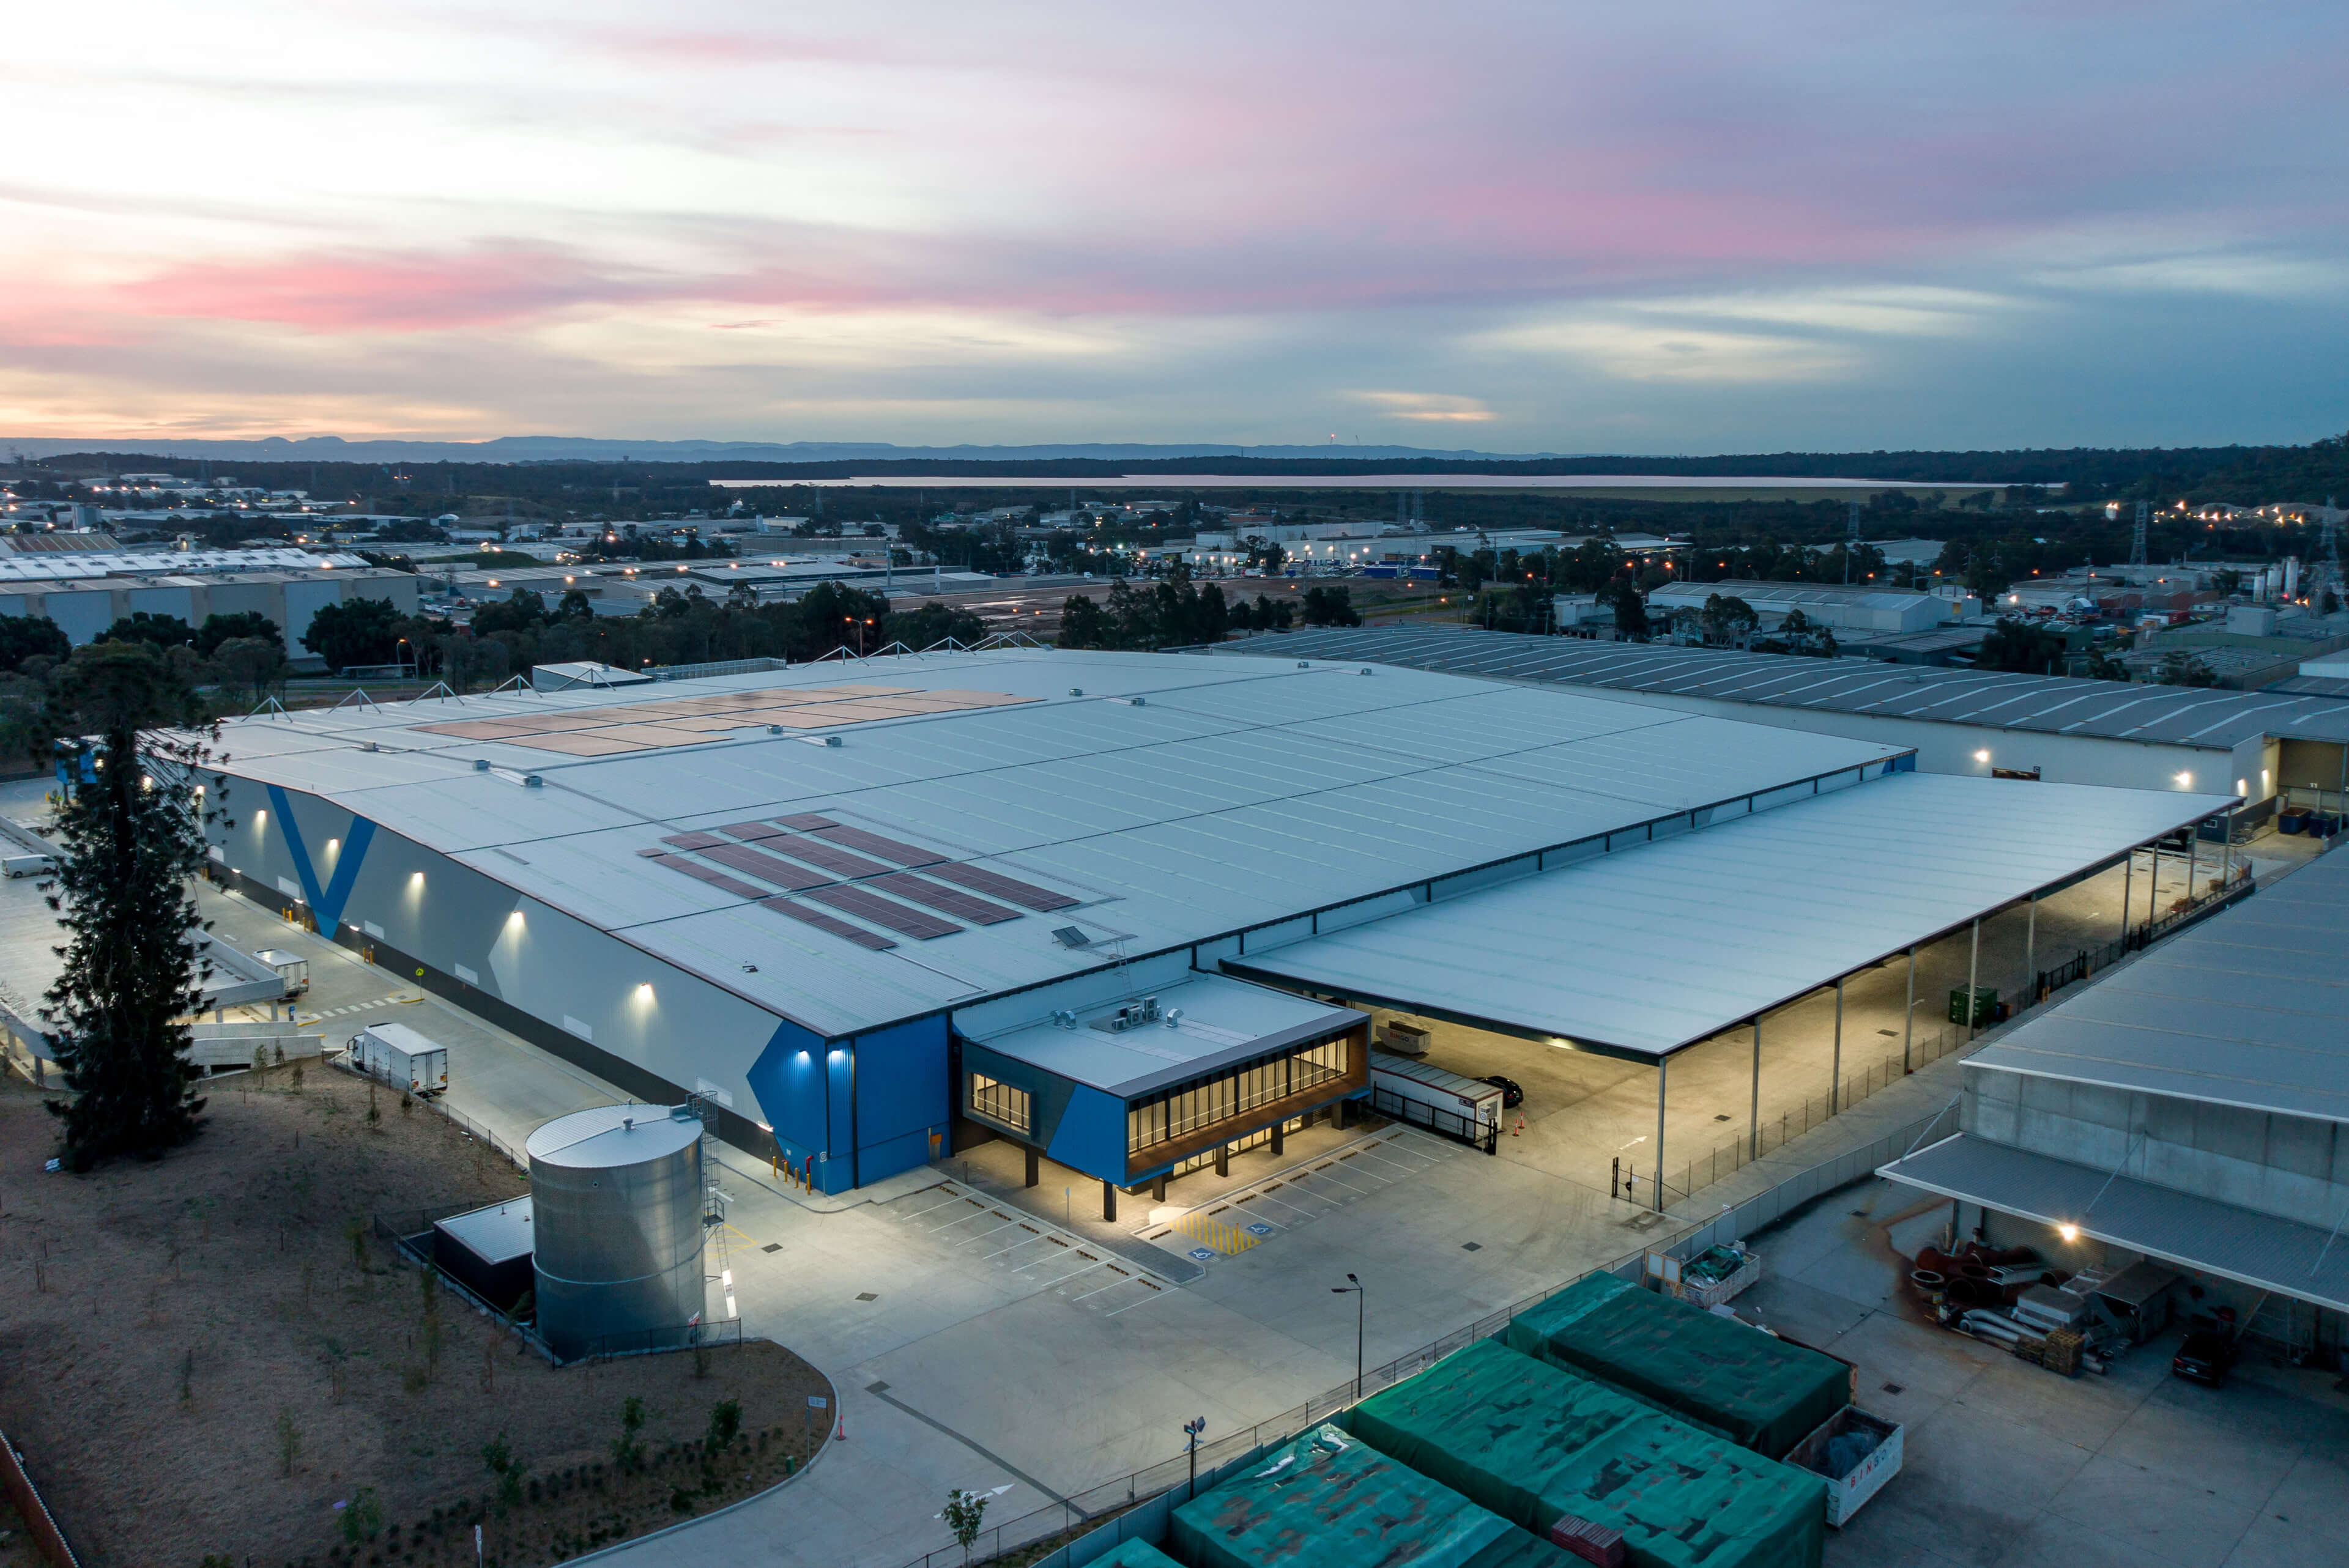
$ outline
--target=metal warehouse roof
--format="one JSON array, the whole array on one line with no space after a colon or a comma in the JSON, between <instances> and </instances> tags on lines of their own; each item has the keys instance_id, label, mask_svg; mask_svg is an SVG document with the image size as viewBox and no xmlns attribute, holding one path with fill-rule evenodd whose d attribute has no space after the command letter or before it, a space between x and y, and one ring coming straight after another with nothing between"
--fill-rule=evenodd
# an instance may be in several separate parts
<instances>
[{"instance_id":1,"label":"metal warehouse roof","mask_svg":"<svg viewBox=\"0 0 2349 1568\"><path fill-rule=\"evenodd\" d=\"M2128 965L1972 1056L1969 1065L2335 1121L2349 1121L2349 979L2342 956L2349 948L2349 855L2327 854Z\"/></svg>"},{"instance_id":2,"label":"metal warehouse roof","mask_svg":"<svg viewBox=\"0 0 2349 1568\"><path fill-rule=\"evenodd\" d=\"M1568 692L1350 665L1008 649L834 663L615 691L523 692L235 721L222 737L228 774L313 793L833 1038L1461 871L1899 756L1901 748L1655 709ZM433 731L449 721L548 718L570 726L579 711L731 692L757 703L850 684L911 694L981 691L1027 700L770 735L764 724L711 730L647 749L589 757ZM781 854L774 875L833 883L822 862L874 864L843 828L940 859L904 882L796 891L740 869ZM897 888L919 894L947 934L926 940ZM1018 908L1007 883L1074 902L1068 909ZM944 880L992 913L975 920L943 907ZM1051 932L1073 923L1092 944L1067 947Z\"/></svg>"},{"instance_id":3,"label":"metal warehouse roof","mask_svg":"<svg viewBox=\"0 0 2349 1568\"><path fill-rule=\"evenodd\" d=\"M2324 1231L2261 1212L1960 1133L1879 1169L1880 1175L1940 1195L1977 1203L2052 1225L2070 1223L2097 1241L2338 1310L2349 1310L2349 1249L2335 1245Z\"/></svg>"},{"instance_id":4,"label":"metal warehouse roof","mask_svg":"<svg viewBox=\"0 0 2349 1568\"><path fill-rule=\"evenodd\" d=\"M1121 1098L1133 1099L1234 1063L1339 1034L1368 1022L1366 1014L1219 975L1200 974L1171 985L1141 988L1158 1000L1164 1020L1113 1033L1101 1026L1124 1004L1112 1000L1077 1012L1073 1029L1046 1022L1008 1029L977 1041L988 1049Z\"/></svg>"},{"instance_id":5,"label":"metal warehouse roof","mask_svg":"<svg viewBox=\"0 0 2349 1568\"><path fill-rule=\"evenodd\" d=\"M1833 660L1458 629L1368 628L1268 635L1220 645L1212 653L1342 660L1797 708L1989 726L2011 729L2223 748L2263 735L2349 742L2349 710L2333 699L1906 665L1857 659Z\"/></svg>"},{"instance_id":6,"label":"metal warehouse roof","mask_svg":"<svg viewBox=\"0 0 2349 1568\"><path fill-rule=\"evenodd\" d=\"M1491 1023L1617 1053L1666 1055L2043 888L2108 861L2137 844L2226 807L2234 798L1899 773L1274 949L1225 961L1235 971L1426 1015Z\"/></svg>"},{"instance_id":7,"label":"metal warehouse roof","mask_svg":"<svg viewBox=\"0 0 2349 1568\"><path fill-rule=\"evenodd\" d=\"M1903 610L1933 601L1931 595L1914 592L1854 585L1785 583L1713 583L1680 582L1664 585L1650 596L1673 603L1702 604L1713 595L1729 593L1752 604L1814 604Z\"/></svg>"}]
</instances>

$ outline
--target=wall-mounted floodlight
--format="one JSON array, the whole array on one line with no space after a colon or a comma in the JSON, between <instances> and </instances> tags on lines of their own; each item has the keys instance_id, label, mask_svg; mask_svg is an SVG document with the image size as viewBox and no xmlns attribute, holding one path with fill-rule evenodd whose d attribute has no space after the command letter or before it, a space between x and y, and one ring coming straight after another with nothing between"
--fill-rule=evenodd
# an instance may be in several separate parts
<instances>
[{"instance_id":1,"label":"wall-mounted floodlight","mask_svg":"<svg viewBox=\"0 0 2349 1568\"><path fill-rule=\"evenodd\" d=\"M1974 760L1978 763L1986 764L1990 762L1992 754L1988 749L1977 749L1973 755Z\"/></svg>"}]
</instances>

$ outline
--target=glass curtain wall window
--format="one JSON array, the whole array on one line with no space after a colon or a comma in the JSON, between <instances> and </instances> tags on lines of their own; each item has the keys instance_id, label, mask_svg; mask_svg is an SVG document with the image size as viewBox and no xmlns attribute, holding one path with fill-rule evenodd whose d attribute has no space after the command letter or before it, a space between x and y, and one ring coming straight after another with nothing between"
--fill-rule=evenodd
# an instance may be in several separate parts
<instances>
[{"instance_id":1,"label":"glass curtain wall window","mask_svg":"<svg viewBox=\"0 0 2349 1568\"><path fill-rule=\"evenodd\" d=\"M1030 1126L1030 1097L1028 1091L975 1073L970 1076L969 1107L972 1111L1016 1131L1027 1132Z\"/></svg>"},{"instance_id":2,"label":"glass curtain wall window","mask_svg":"<svg viewBox=\"0 0 2349 1568\"><path fill-rule=\"evenodd\" d=\"M1129 1153L1185 1136L1347 1076L1349 1059L1349 1041L1340 1038L1293 1052L1251 1063L1166 1091L1129 1107Z\"/></svg>"}]
</instances>

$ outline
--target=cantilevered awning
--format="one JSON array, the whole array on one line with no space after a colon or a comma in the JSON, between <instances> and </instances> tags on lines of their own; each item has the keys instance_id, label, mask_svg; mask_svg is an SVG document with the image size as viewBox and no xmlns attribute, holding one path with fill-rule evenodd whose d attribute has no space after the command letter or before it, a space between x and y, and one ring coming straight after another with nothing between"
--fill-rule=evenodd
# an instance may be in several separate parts
<instances>
[{"instance_id":1,"label":"cantilevered awning","mask_svg":"<svg viewBox=\"0 0 2349 1568\"><path fill-rule=\"evenodd\" d=\"M1661 1057L2040 891L2108 863L2137 845L2228 808L2235 797L1900 773L1266 951L1224 960L1226 970L1360 1004L1371 1003L1620 1055Z\"/></svg>"},{"instance_id":2,"label":"cantilevered awning","mask_svg":"<svg viewBox=\"0 0 2349 1568\"><path fill-rule=\"evenodd\" d=\"M2071 1224L2087 1236L2178 1265L2337 1310L2349 1311L2349 1235L2335 1239L2321 1229L1960 1133L1879 1169L1878 1175L1916 1188L2053 1226Z\"/></svg>"}]
</instances>

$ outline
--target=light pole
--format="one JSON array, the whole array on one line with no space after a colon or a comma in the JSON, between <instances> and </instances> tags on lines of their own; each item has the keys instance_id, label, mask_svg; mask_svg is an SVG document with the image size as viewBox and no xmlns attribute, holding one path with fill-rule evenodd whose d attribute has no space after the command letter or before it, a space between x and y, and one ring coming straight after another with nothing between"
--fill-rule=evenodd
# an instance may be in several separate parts
<instances>
[{"instance_id":1,"label":"light pole","mask_svg":"<svg viewBox=\"0 0 2349 1568\"><path fill-rule=\"evenodd\" d=\"M1355 1294L1358 1303L1357 1367L1354 1391L1357 1401L1361 1398L1363 1369L1363 1335L1366 1298L1366 1290L1355 1274L1350 1273L1346 1276L1350 1283L1347 1286L1330 1287L1332 1294Z\"/></svg>"},{"instance_id":2,"label":"light pole","mask_svg":"<svg viewBox=\"0 0 2349 1568\"><path fill-rule=\"evenodd\" d=\"M1189 1484L1187 1490L1190 1498L1195 1498L1196 1464L1195 1454L1199 1439L1206 1425L1204 1416L1198 1416L1185 1424L1183 1429L1186 1437L1186 1450L1189 1460Z\"/></svg>"}]
</instances>

